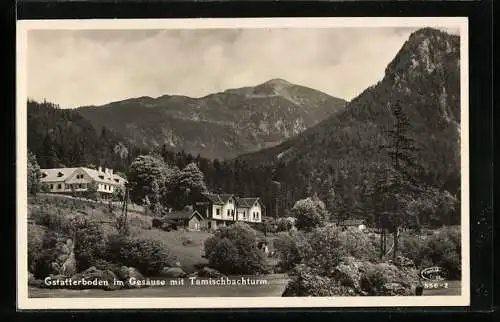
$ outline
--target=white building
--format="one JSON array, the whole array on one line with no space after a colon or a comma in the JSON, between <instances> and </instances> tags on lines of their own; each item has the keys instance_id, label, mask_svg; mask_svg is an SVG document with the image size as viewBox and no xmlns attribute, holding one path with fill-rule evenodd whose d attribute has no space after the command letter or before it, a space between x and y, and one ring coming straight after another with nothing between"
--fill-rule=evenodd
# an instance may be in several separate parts
<instances>
[{"instance_id":1,"label":"white building","mask_svg":"<svg viewBox=\"0 0 500 322\"><path fill-rule=\"evenodd\" d=\"M112 169L103 168L99 167L97 170L84 167L79 167L77 168L67 168L41 169L41 183L47 187L50 192L55 193L63 193L82 192L87 191L91 183L95 183L98 192L105 196L113 193L117 187L123 187L127 181L120 176L114 173Z\"/></svg>"},{"instance_id":2,"label":"white building","mask_svg":"<svg viewBox=\"0 0 500 322\"><path fill-rule=\"evenodd\" d=\"M219 226L224 226L238 221L249 222L253 222L257 223L262 222L262 205L259 198L239 198L232 194L202 194L201 198L195 203L195 209L204 217L206 229L215 229Z\"/></svg>"}]
</instances>

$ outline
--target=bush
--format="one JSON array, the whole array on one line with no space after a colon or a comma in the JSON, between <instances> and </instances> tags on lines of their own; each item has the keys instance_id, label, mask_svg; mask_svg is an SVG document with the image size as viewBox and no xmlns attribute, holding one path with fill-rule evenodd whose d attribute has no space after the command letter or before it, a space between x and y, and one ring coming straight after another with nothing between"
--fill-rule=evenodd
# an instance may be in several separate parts
<instances>
[{"instance_id":1,"label":"bush","mask_svg":"<svg viewBox=\"0 0 500 322\"><path fill-rule=\"evenodd\" d=\"M159 275L163 268L169 264L173 259L170 255L167 249L160 241L148 239L143 239L137 238L133 239L120 235L110 235L108 239L106 250L106 257L109 262L118 264L121 266L133 267L137 269L143 274L147 276L154 276Z\"/></svg>"},{"instance_id":2,"label":"bush","mask_svg":"<svg viewBox=\"0 0 500 322\"><path fill-rule=\"evenodd\" d=\"M58 237L56 233L49 231L43 237L41 244L36 248L37 254L31 254L31 263L29 263L32 272L36 278L44 278L52 274L57 274L53 267L52 263L56 262L58 255L57 247Z\"/></svg>"},{"instance_id":3,"label":"bush","mask_svg":"<svg viewBox=\"0 0 500 322\"><path fill-rule=\"evenodd\" d=\"M72 222L72 226L74 233L74 251L77 271L82 271L90 267L95 265L102 256L105 245L104 233L101 225L98 223L81 216L77 216Z\"/></svg>"},{"instance_id":4,"label":"bush","mask_svg":"<svg viewBox=\"0 0 500 322\"><path fill-rule=\"evenodd\" d=\"M296 220L295 224L296 224L297 229L302 230L309 231L324 224L328 214L326 210L325 205L317 196L313 196L308 198L297 201L291 210L291 214Z\"/></svg>"},{"instance_id":5,"label":"bush","mask_svg":"<svg viewBox=\"0 0 500 322\"><path fill-rule=\"evenodd\" d=\"M216 232L214 236L205 241L205 255L209 262L210 266L225 274L255 274L267 272L268 269L266 261L265 254L257 248L258 239L255 230L246 224L242 223L236 223L228 227L222 227Z\"/></svg>"},{"instance_id":6,"label":"bush","mask_svg":"<svg viewBox=\"0 0 500 322\"><path fill-rule=\"evenodd\" d=\"M93 266L97 269L103 271L111 271L116 274L120 271L121 265L117 263L113 263L103 259L100 258L96 260Z\"/></svg>"},{"instance_id":7,"label":"bush","mask_svg":"<svg viewBox=\"0 0 500 322\"><path fill-rule=\"evenodd\" d=\"M279 267L284 270L287 271L294 268L298 264L302 263L304 259L308 243L305 236L302 232L298 231L291 232L285 232L279 233L277 239L274 240L274 247L277 253L279 260Z\"/></svg>"},{"instance_id":8,"label":"bush","mask_svg":"<svg viewBox=\"0 0 500 322\"><path fill-rule=\"evenodd\" d=\"M379 258L379 251L377 247L377 240L372 239L368 234L361 231L358 229L352 228L344 231L339 232L339 236L340 242L346 254L355 258L367 261L377 262Z\"/></svg>"},{"instance_id":9,"label":"bush","mask_svg":"<svg viewBox=\"0 0 500 322\"><path fill-rule=\"evenodd\" d=\"M328 276L341 261L346 254L346 251L342 242L340 230L336 227L331 225L325 227L317 228L309 234L309 247L305 255L305 262L307 266L317 269L320 274L323 275Z\"/></svg>"},{"instance_id":10,"label":"bush","mask_svg":"<svg viewBox=\"0 0 500 322\"><path fill-rule=\"evenodd\" d=\"M311 296L321 297L322 296L342 296L357 295L351 288L342 286L340 285L332 279L318 274L315 270L303 265L299 265L294 269L293 276L282 295L284 297Z\"/></svg>"},{"instance_id":11,"label":"bush","mask_svg":"<svg viewBox=\"0 0 500 322\"><path fill-rule=\"evenodd\" d=\"M71 230L71 225L70 220L63 215L60 209L56 209L56 210L43 207L37 211L34 211L33 216L35 224L41 225L46 227L50 230L58 233L65 234L69 234Z\"/></svg>"},{"instance_id":12,"label":"bush","mask_svg":"<svg viewBox=\"0 0 500 322\"><path fill-rule=\"evenodd\" d=\"M418 268L421 269L432 266L438 266L447 270L449 279L461 279L461 233L459 225L450 227L444 227L438 230L431 231L428 236L424 239L418 236L412 236L410 235L402 236L400 244L400 254L413 260Z\"/></svg>"},{"instance_id":13,"label":"bush","mask_svg":"<svg viewBox=\"0 0 500 322\"><path fill-rule=\"evenodd\" d=\"M277 230L279 232L285 231L289 231L294 225L294 218L292 217L287 217L285 218L278 218L280 219L276 220Z\"/></svg>"},{"instance_id":14,"label":"bush","mask_svg":"<svg viewBox=\"0 0 500 322\"><path fill-rule=\"evenodd\" d=\"M36 269L42 253L42 247L44 239L45 234L45 230L39 226L33 225L28 225L28 244L27 248L28 254L28 268L29 272L34 272Z\"/></svg>"},{"instance_id":15,"label":"bush","mask_svg":"<svg viewBox=\"0 0 500 322\"><path fill-rule=\"evenodd\" d=\"M418 284L416 272L407 271L400 269L394 265L386 263L380 263L376 264L364 263L364 267L361 269L362 273L360 283L362 290L369 296L382 296L405 295L414 295L414 287Z\"/></svg>"},{"instance_id":16,"label":"bush","mask_svg":"<svg viewBox=\"0 0 500 322\"><path fill-rule=\"evenodd\" d=\"M455 226L456 227L446 227L439 230L430 237L422 257L427 258L436 266L439 266L447 270L449 275L448 278L453 279L461 279L461 233L460 228Z\"/></svg>"}]
</instances>

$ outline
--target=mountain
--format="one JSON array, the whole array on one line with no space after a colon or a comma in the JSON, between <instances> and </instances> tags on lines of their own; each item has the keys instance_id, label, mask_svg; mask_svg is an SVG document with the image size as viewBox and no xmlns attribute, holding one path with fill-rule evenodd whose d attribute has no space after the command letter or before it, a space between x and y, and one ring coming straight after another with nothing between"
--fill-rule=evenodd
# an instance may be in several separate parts
<instances>
[{"instance_id":1,"label":"mountain","mask_svg":"<svg viewBox=\"0 0 500 322\"><path fill-rule=\"evenodd\" d=\"M34 153L41 168L88 166L100 166L110 167L119 171L125 171L128 165L138 154L147 152L136 148L120 135L103 127L98 133L89 121L84 118L76 111L67 109L60 109L56 104L45 102L38 102L30 100L27 104L27 142L28 150Z\"/></svg>"},{"instance_id":2,"label":"mountain","mask_svg":"<svg viewBox=\"0 0 500 322\"><path fill-rule=\"evenodd\" d=\"M157 98L145 97L134 98L99 106L80 107L76 110L89 121L98 130L103 126L122 135L138 147L153 148L165 145L173 151L184 151L191 154L213 159L224 159L276 145L299 134L305 130L344 108L346 102L313 89L293 84L281 79L274 79L256 86L233 89L199 98L174 95L165 95Z\"/></svg>"},{"instance_id":3,"label":"mountain","mask_svg":"<svg viewBox=\"0 0 500 322\"><path fill-rule=\"evenodd\" d=\"M416 158L425 171L421 178L433 186L457 195L460 188L460 38L428 27L412 33L385 71L383 79L347 104L344 110L308 129L299 135L271 148L240 156L231 162L239 167L243 164L250 165L255 169L265 168L274 175L273 179L280 182L284 193L294 197L283 197L293 203L294 199L316 192L325 201L332 197L332 188L340 185L343 190L348 184L353 186L353 197L361 204L366 197L362 191L374 182L376 170L391 163L388 157L379 147L388 143L388 132L394 125L395 121L390 106L399 102L409 119L411 135L417 148ZM271 185L269 178L264 182L255 185Z\"/></svg>"}]
</instances>

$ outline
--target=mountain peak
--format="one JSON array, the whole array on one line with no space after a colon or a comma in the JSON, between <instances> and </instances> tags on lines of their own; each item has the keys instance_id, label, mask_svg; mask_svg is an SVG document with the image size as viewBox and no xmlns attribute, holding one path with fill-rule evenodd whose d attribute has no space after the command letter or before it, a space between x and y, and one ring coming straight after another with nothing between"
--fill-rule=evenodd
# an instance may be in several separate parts
<instances>
[{"instance_id":1,"label":"mountain peak","mask_svg":"<svg viewBox=\"0 0 500 322\"><path fill-rule=\"evenodd\" d=\"M417 30L410 34L409 41L420 39L423 37L431 38L438 37L436 38L443 37L459 37L456 35L451 34L439 29L429 27L425 27Z\"/></svg>"},{"instance_id":2,"label":"mountain peak","mask_svg":"<svg viewBox=\"0 0 500 322\"><path fill-rule=\"evenodd\" d=\"M391 78L402 79L421 77L427 77L432 73L436 71L441 71L452 61L459 64L460 48L460 40L459 36L453 35L437 29L431 28L422 28L412 33L390 64L386 68L386 76Z\"/></svg>"},{"instance_id":3,"label":"mountain peak","mask_svg":"<svg viewBox=\"0 0 500 322\"><path fill-rule=\"evenodd\" d=\"M270 80L264 83L264 84L271 85L287 86L292 85L291 83L281 78L274 78Z\"/></svg>"}]
</instances>

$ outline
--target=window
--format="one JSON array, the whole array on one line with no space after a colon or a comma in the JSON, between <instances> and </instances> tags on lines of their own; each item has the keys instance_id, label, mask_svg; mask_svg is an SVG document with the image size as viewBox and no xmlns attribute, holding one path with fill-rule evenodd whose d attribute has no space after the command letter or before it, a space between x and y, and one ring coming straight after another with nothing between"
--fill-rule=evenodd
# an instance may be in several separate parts
<instances>
[{"instance_id":1,"label":"window","mask_svg":"<svg viewBox=\"0 0 500 322\"><path fill-rule=\"evenodd\" d=\"M57 189L61 189L62 188L61 184L58 184L57 187Z\"/></svg>"},{"instance_id":2,"label":"window","mask_svg":"<svg viewBox=\"0 0 500 322\"><path fill-rule=\"evenodd\" d=\"M50 184L50 189L53 190L54 189L54 185L52 184Z\"/></svg>"},{"instance_id":3,"label":"window","mask_svg":"<svg viewBox=\"0 0 500 322\"><path fill-rule=\"evenodd\" d=\"M231 214L230 215L230 210L228 208L227 213L228 218Z\"/></svg>"},{"instance_id":4,"label":"window","mask_svg":"<svg viewBox=\"0 0 500 322\"><path fill-rule=\"evenodd\" d=\"M220 214L220 210L218 207L216 210L216 215L219 216Z\"/></svg>"}]
</instances>

